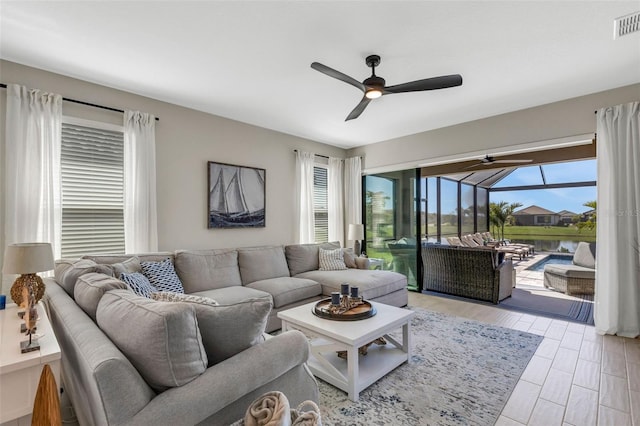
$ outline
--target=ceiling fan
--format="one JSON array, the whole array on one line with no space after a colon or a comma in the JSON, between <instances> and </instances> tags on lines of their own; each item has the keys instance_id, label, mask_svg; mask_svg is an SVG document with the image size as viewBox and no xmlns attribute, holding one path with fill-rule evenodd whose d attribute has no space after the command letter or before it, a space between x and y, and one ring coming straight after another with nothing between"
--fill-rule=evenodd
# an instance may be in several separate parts
<instances>
[{"instance_id":1,"label":"ceiling fan","mask_svg":"<svg viewBox=\"0 0 640 426\"><path fill-rule=\"evenodd\" d=\"M478 163L464 168L467 169L483 166L489 166L495 164L514 164L529 163L533 161L532 159L513 159L509 160L509 159L498 160L491 156L487 155L478 161L480 162Z\"/></svg>"},{"instance_id":2,"label":"ceiling fan","mask_svg":"<svg viewBox=\"0 0 640 426\"><path fill-rule=\"evenodd\" d=\"M370 55L365 58L366 65L372 69L372 75L361 82L347 75L317 62L311 63L311 68L356 87L365 94L359 104L355 107L347 117L345 122L359 117L372 99L378 98L384 95L400 93L433 90L458 86L462 85L462 77L458 74L441 76L414 81L391 86L385 86L385 80L375 74L375 67L379 65L381 60L380 56L376 55Z\"/></svg>"}]
</instances>

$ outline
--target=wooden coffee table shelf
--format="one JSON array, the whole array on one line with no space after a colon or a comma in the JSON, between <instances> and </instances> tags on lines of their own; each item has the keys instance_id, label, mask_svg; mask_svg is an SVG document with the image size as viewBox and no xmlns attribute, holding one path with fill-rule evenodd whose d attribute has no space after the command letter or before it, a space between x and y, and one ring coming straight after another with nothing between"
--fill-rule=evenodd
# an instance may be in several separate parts
<instances>
[{"instance_id":1,"label":"wooden coffee table shelf","mask_svg":"<svg viewBox=\"0 0 640 426\"><path fill-rule=\"evenodd\" d=\"M298 329L310 338L311 354L308 364L313 374L347 393L350 400L357 401L360 392L411 358L411 342L410 321L414 314L412 311L374 302L370 302L377 312L375 316L357 321L337 321L318 317L312 312L316 302L279 312L278 316L282 321L282 330ZM388 343L381 346L374 343L368 349L367 355L359 355L358 349L380 337L384 337ZM402 341L389 337L390 333L402 328ZM347 360L337 356L337 351L347 351Z\"/></svg>"}]
</instances>

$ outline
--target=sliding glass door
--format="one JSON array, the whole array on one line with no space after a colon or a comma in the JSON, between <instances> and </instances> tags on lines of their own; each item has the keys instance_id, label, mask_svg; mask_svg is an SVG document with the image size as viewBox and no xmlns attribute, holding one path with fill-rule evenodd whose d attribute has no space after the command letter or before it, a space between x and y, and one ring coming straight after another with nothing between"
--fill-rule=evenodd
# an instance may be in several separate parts
<instances>
[{"instance_id":1,"label":"sliding glass door","mask_svg":"<svg viewBox=\"0 0 640 426\"><path fill-rule=\"evenodd\" d=\"M416 176L416 169L406 170L365 176L363 192L365 196L364 222L366 235L365 250L371 261L372 268L396 271L407 276L409 289L420 290L421 286L418 261L419 237L424 215L420 214L422 210L418 202L418 196L420 183Z\"/></svg>"}]
</instances>

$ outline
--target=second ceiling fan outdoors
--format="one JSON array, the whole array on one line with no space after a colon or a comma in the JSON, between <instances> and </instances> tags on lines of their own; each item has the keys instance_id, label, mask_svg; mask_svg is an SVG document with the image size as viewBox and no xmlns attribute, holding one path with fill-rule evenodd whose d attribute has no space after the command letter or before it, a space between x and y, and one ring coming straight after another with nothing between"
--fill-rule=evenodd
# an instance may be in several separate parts
<instances>
[{"instance_id":1,"label":"second ceiling fan outdoors","mask_svg":"<svg viewBox=\"0 0 640 426\"><path fill-rule=\"evenodd\" d=\"M375 74L375 67L380 64L380 56L376 55L371 55L366 58L365 62L372 70L372 75L361 82L345 74L317 62L312 62L311 67L320 72L349 84L361 90L364 94L363 98L347 117L345 121L351 120L360 116L371 100L378 98L384 95L400 93L423 91L440 89L458 86L462 85L462 77L458 74L448 75L424 79L391 86L385 86L385 80Z\"/></svg>"}]
</instances>

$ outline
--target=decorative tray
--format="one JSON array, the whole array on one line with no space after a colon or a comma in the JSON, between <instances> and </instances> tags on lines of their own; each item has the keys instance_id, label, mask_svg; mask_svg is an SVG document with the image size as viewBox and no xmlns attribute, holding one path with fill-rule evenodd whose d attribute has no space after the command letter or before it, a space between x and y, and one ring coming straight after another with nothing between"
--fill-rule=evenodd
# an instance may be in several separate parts
<instances>
[{"instance_id":1,"label":"decorative tray","mask_svg":"<svg viewBox=\"0 0 640 426\"><path fill-rule=\"evenodd\" d=\"M339 314L330 312L329 308L331 305L331 297L320 301L315 304L312 310L315 315L322 318L341 321L351 321L360 320L372 317L376 314L376 309L368 302L364 300L361 304L350 309L343 313Z\"/></svg>"}]
</instances>

